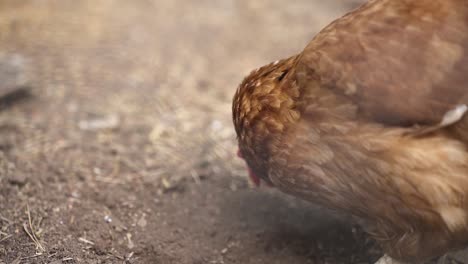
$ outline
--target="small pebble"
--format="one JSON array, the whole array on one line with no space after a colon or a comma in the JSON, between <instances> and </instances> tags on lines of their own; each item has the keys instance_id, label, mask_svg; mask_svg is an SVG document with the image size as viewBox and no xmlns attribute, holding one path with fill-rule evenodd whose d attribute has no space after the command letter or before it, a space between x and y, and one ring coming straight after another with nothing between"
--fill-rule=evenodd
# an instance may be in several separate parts
<instances>
[{"instance_id":1,"label":"small pebble","mask_svg":"<svg viewBox=\"0 0 468 264\"><path fill-rule=\"evenodd\" d=\"M112 218L108 215L106 215L105 217L104 215L104 219L107 223L111 223L112 222Z\"/></svg>"}]
</instances>

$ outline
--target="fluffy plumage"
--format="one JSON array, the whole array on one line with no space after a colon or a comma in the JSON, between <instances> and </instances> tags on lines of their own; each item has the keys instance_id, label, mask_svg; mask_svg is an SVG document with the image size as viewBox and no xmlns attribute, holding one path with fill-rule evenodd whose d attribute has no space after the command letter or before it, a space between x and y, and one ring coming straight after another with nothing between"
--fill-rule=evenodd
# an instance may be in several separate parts
<instances>
[{"instance_id":1,"label":"fluffy plumage","mask_svg":"<svg viewBox=\"0 0 468 264\"><path fill-rule=\"evenodd\" d=\"M449 251L468 246L468 119L464 117L468 99L468 2L464 0L374 0L330 24L317 35L301 53L255 70L241 84L233 99L233 118L242 156L255 174L283 191L316 203L354 216L373 237L378 240L387 254L398 260L416 262L442 255Z\"/></svg>"}]
</instances>

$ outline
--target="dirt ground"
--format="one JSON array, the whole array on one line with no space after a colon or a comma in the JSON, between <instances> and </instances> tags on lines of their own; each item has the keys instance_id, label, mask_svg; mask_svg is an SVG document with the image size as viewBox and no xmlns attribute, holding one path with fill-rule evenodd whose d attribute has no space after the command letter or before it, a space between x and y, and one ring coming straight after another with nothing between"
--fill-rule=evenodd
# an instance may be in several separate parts
<instances>
[{"instance_id":1,"label":"dirt ground","mask_svg":"<svg viewBox=\"0 0 468 264\"><path fill-rule=\"evenodd\" d=\"M357 4L357 0L301 0L293 1L205 0L75 1L71 0L39 1L1 0L0 5L0 73L13 64L13 72L4 78L21 75L16 81L24 90L0 99L0 263L213 263L371 263L380 256L379 249L349 221L268 188L254 189L247 183L245 166L236 156L235 136L231 120L231 98L241 79L252 69L301 50L319 29Z\"/></svg>"}]
</instances>

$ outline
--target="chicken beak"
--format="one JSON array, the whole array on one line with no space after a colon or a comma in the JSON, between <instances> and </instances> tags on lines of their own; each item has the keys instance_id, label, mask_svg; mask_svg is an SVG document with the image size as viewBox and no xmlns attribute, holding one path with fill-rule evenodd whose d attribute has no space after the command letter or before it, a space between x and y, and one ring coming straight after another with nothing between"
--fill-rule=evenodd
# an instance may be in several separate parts
<instances>
[{"instance_id":1,"label":"chicken beak","mask_svg":"<svg viewBox=\"0 0 468 264\"><path fill-rule=\"evenodd\" d=\"M264 181L257 176L256 176L250 168L249 166L248 168L249 178L251 183L256 187L260 187L262 182L262 181L265 182L268 187L274 187L272 183L268 181ZM237 152L237 156L242 159L243 159L243 157L239 149Z\"/></svg>"}]
</instances>

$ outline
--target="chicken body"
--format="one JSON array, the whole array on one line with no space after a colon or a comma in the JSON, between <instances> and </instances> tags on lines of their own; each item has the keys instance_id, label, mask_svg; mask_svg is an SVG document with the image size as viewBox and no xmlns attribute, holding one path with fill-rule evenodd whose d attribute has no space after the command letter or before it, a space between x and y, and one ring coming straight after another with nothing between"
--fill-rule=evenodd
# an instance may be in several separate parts
<instances>
[{"instance_id":1,"label":"chicken body","mask_svg":"<svg viewBox=\"0 0 468 264\"><path fill-rule=\"evenodd\" d=\"M233 99L233 118L241 153L253 173L283 191L329 208L350 214L356 218L367 232L380 243L386 254L395 259L412 263L426 260L468 246L468 119L464 115L468 101L468 0L374 0L330 24L315 37L301 53L255 70L241 84Z\"/></svg>"}]
</instances>

